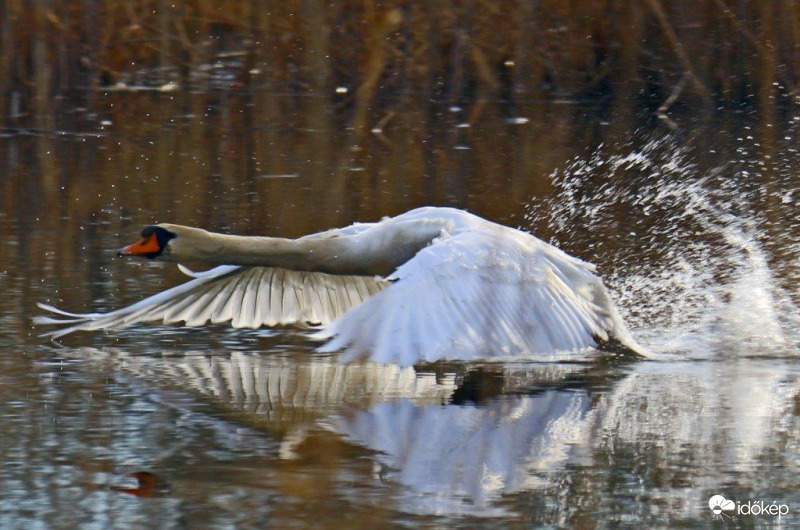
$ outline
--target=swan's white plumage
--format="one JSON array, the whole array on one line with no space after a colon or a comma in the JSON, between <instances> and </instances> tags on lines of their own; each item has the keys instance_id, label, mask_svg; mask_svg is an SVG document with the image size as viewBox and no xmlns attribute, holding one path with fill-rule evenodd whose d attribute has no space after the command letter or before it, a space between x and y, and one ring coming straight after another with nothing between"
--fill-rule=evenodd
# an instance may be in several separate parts
<instances>
[{"instance_id":1,"label":"swan's white plumage","mask_svg":"<svg viewBox=\"0 0 800 530\"><path fill-rule=\"evenodd\" d=\"M584 348L596 345L595 338L607 341L618 320L612 308L600 305L606 299L596 296L605 290L590 266L538 241L523 233L501 227L485 231L466 230L444 235L393 274L391 286L330 324L319 336L332 338L323 348L330 351L343 350L345 360L368 356L372 361L411 364L417 361L456 357L465 360L517 354L521 352L548 353Z\"/></svg>"},{"instance_id":2,"label":"swan's white plumage","mask_svg":"<svg viewBox=\"0 0 800 530\"><path fill-rule=\"evenodd\" d=\"M266 267L243 267L222 265L206 272L194 275L195 279L118 310L105 313L78 314L65 312L45 304L38 304L41 308L69 318L63 320L37 316L36 324L72 324L67 327L50 332L46 335L55 338L80 330L119 329L146 322L161 322L167 324L185 322L187 326L194 327L209 323L230 322L236 328L251 328L302 323L325 324L342 315L382 289L389 282L376 278L332 275L319 273L291 271Z\"/></svg>"},{"instance_id":3,"label":"swan's white plumage","mask_svg":"<svg viewBox=\"0 0 800 530\"><path fill-rule=\"evenodd\" d=\"M72 324L49 335L57 338L73 331L124 327L145 321L184 322L193 327L209 322L231 321L234 327L254 327L304 322L327 324L318 337L329 339L322 349L332 351L343 350L343 360L361 358L407 365L423 360L483 358L524 354L550 354L595 346L598 341L615 341L640 354L647 355L630 337L592 265L572 257L526 233L493 223L459 209L429 207L417 209L377 223L362 224L303 237L312 241L335 237L338 251L349 253L348 260L362 252L375 256L397 254L396 246L415 236L430 243L398 267L389 277L347 276L264 267L221 266L200 274L184 270L195 279L122 309L104 314L70 314L42 304L43 308L69 318L61 321L40 316L38 323Z\"/></svg>"}]
</instances>

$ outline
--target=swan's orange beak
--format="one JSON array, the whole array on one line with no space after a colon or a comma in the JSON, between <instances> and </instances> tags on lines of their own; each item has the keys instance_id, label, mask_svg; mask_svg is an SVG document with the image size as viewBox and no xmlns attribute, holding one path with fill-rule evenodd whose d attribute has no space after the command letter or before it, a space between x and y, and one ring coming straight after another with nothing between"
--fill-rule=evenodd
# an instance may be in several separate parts
<instances>
[{"instance_id":1,"label":"swan's orange beak","mask_svg":"<svg viewBox=\"0 0 800 530\"><path fill-rule=\"evenodd\" d=\"M161 251L158 239L155 233L151 233L140 241L131 245L124 247L117 251L117 256L144 256L157 253Z\"/></svg>"}]
</instances>

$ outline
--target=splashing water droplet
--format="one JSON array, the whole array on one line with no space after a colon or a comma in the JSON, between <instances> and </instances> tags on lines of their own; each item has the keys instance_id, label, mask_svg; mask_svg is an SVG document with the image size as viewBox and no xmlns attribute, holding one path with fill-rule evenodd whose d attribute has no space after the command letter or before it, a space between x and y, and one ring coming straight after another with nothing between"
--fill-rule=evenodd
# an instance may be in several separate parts
<instances>
[{"instance_id":1,"label":"splashing water droplet","mask_svg":"<svg viewBox=\"0 0 800 530\"><path fill-rule=\"evenodd\" d=\"M555 193L544 200L532 201L525 217L540 233L549 231L553 244L597 263L627 322L641 342L655 351L672 352L682 356L705 357L712 355L795 355L800 333L800 313L788 287L792 284L789 264L798 262L800 243L791 226L773 226L759 204L767 194L765 178L754 178L752 169L763 161L756 159L724 164L704 170L693 160L691 152L668 137L641 137L621 146L601 146L588 156L576 158L550 176ZM778 194L777 205L787 203L780 200L790 189Z\"/></svg>"}]
</instances>

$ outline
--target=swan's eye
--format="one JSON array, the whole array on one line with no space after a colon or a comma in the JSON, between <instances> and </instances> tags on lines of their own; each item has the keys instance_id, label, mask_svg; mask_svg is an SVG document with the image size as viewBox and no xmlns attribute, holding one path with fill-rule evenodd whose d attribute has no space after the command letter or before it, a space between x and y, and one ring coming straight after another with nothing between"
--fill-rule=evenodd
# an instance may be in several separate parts
<instances>
[{"instance_id":1,"label":"swan's eye","mask_svg":"<svg viewBox=\"0 0 800 530\"><path fill-rule=\"evenodd\" d=\"M169 243L172 239L176 238L176 233L171 232L164 228L159 226L154 226L152 227L147 227L152 229L151 232L157 241L159 248L162 252L167 249Z\"/></svg>"}]
</instances>

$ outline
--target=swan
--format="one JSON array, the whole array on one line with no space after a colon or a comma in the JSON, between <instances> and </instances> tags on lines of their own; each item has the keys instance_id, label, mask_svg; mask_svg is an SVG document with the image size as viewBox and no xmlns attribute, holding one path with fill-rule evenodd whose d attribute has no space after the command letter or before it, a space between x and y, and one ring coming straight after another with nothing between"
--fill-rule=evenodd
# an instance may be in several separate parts
<instances>
[{"instance_id":1,"label":"swan","mask_svg":"<svg viewBox=\"0 0 800 530\"><path fill-rule=\"evenodd\" d=\"M606 345L646 357L650 354L634 341L615 308L601 279L595 275L595 266L571 256L525 232L494 223L462 210L443 207L424 207L373 223L361 223L293 239L226 235L191 227L164 223L145 227L140 241L119 250L118 256L175 262L191 280L126 307L106 313L73 314L40 302L39 307L60 317L38 316L35 323L63 326L44 335L55 339L79 330L118 329L145 322L184 323L189 327L229 321L235 328L301 324L322 325L315 337L327 341L318 349L341 352L344 362L364 357L376 362L409 365L422 361L482 359L523 355L539 359L552 354ZM198 262L215 267L198 274L181 265L185 262Z\"/></svg>"}]
</instances>

